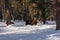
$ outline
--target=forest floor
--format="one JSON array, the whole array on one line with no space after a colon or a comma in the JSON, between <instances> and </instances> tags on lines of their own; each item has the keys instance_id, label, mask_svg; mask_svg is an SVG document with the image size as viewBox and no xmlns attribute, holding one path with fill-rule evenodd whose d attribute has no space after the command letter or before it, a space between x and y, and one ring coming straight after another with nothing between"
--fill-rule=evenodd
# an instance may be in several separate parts
<instances>
[{"instance_id":1,"label":"forest floor","mask_svg":"<svg viewBox=\"0 0 60 40\"><path fill-rule=\"evenodd\" d=\"M60 30L57 31L56 28L56 24L52 22L46 23L48 24L43 24L39 23L36 25L25 25L25 22L21 22L23 21L19 22L14 22L16 23L8 26L6 26L5 22L0 22L0 40L60 40Z\"/></svg>"}]
</instances>

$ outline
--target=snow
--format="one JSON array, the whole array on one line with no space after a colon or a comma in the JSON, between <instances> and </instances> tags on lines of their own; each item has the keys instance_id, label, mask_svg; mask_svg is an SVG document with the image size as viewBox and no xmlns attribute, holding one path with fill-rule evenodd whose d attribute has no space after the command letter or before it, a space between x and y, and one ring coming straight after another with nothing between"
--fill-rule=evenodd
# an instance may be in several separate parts
<instances>
[{"instance_id":1,"label":"snow","mask_svg":"<svg viewBox=\"0 0 60 40\"><path fill-rule=\"evenodd\" d=\"M51 22L47 21L50 23L44 24L39 23L36 25L25 25L25 22L21 21L17 21L13 23L16 23L8 26L6 26L5 22L0 22L0 40L60 40L60 30L56 31L55 28L56 30L56 24L57 23L53 22L49 21Z\"/></svg>"}]
</instances>

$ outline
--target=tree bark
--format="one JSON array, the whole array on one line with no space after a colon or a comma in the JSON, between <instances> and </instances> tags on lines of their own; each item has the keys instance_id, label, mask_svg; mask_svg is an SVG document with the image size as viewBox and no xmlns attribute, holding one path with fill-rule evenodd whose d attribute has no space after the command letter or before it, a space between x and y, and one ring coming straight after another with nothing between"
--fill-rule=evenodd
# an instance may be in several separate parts
<instances>
[{"instance_id":1,"label":"tree bark","mask_svg":"<svg viewBox=\"0 0 60 40\"><path fill-rule=\"evenodd\" d=\"M8 25L12 24L11 19L11 12L12 14L11 10L11 6L10 1L12 0L5 0L5 9L7 14L6 17L7 15L6 22L7 26Z\"/></svg>"},{"instance_id":2,"label":"tree bark","mask_svg":"<svg viewBox=\"0 0 60 40\"><path fill-rule=\"evenodd\" d=\"M60 30L60 2L57 2L56 7L56 30Z\"/></svg>"},{"instance_id":3,"label":"tree bark","mask_svg":"<svg viewBox=\"0 0 60 40\"><path fill-rule=\"evenodd\" d=\"M42 16L43 24L47 23L46 22L46 18L45 14L46 16L45 9L41 9L44 10L42 12Z\"/></svg>"}]
</instances>

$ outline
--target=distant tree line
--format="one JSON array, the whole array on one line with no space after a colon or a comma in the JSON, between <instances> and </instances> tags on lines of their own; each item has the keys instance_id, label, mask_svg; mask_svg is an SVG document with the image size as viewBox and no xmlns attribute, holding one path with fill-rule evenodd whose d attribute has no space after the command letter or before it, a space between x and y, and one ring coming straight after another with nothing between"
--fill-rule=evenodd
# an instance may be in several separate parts
<instances>
[{"instance_id":1,"label":"distant tree line","mask_svg":"<svg viewBox=\"0 0 60 40\"><path fill-rule=\"evenodd\" d=\"M23 20L27 23L26 24L35 24L33 23L32 23L34 20L36 25L37 21L38 19L40 21L41 19L44 24L46 23L46 20L51 20L51 21L55 20L55 15L56 15L55 11L55 7L54 4L55 6L55 1L53 0L47 0L49 1L45 0L0 0L0 12L1 16L0 14L0 19L2 19L6 20L7 25L11 24L11 21L12 19L17 20L18 19L19 20ZM28 20L28 23L27 22Z\"/></svg>"}]
</instances>

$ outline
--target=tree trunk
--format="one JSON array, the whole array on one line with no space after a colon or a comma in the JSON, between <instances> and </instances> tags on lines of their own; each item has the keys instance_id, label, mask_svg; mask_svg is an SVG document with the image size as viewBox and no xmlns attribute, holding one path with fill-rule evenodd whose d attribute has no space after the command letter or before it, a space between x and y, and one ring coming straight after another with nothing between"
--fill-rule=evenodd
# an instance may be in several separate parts
<instances>
[{"instance_id":1,"label":"tree trunk","mask_svg":"<svg viewBox=\"0 0 60 40\"><path fill-rule=\"evenodd\" d=\"M57 7L56 14L56 30L60 30L60 2L57 2L57 4L56 9Z\"/></svg>"},{"instance_id":2,"label":"tree trunk","mask_svg":"<svg viewBox=\"0 0 60 40\"><path fill-rule=\"evenodd\" d=\"M5 0L5 9L7 14L5 15L7 16L6 19L6 24L8 25L12 24L11 21L11 12L12 14L11 10L11 6L10 1L12 0Z\"/></svg>"},{"instance_id":3,"label":"tree trunk","mask_svg":"<svg viewBox=\"0 0 60 40\"><path fill-rule=\"evenodd\" d=\"M43 23L44 25L46 22L46 17L45 6L45 0L41 0L41 8L42 16L41 14Z\"/></svg>"},{"instance_id":4,"label":"tree trunk","mask_svg":"<svg viewBox=\"0 0 60 40\"><path fill-rule=\"evenodd\" d=\"M46 22L46 20L45 13L46 15L45 10L44 8L42 12L42 16L43 24L47 23Z\"/></svg>"},{"instance_id":5,"label":"tree trunk","mask_svg":"<svg viewBox=\"0 0 60 40\"><path fill-rule=\"evenodd\" d=\"M7 25L10 25L11 23L11 16L10 13L7 17L6 22Z\"/></svg>"}]
</instances>

